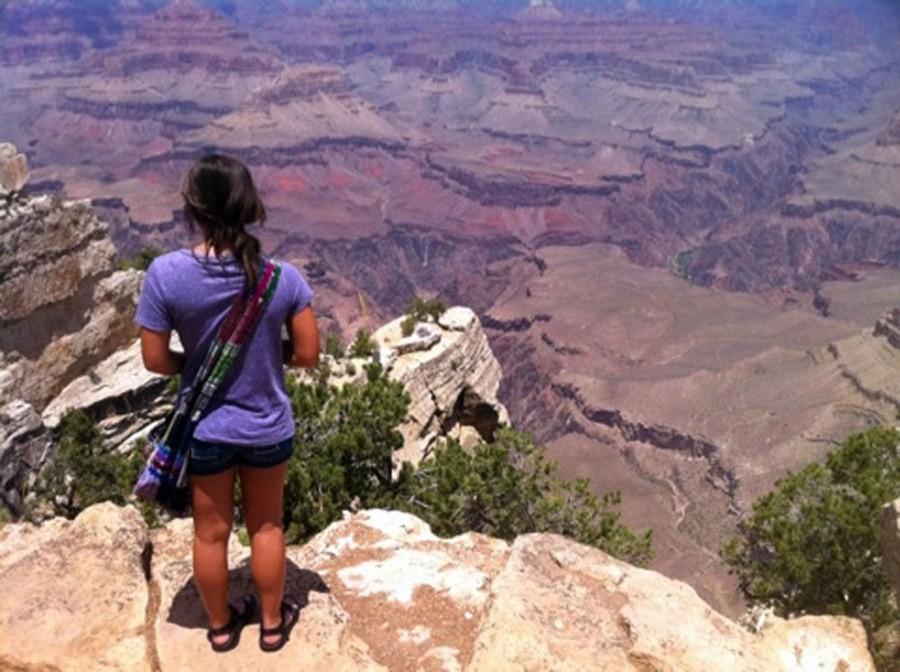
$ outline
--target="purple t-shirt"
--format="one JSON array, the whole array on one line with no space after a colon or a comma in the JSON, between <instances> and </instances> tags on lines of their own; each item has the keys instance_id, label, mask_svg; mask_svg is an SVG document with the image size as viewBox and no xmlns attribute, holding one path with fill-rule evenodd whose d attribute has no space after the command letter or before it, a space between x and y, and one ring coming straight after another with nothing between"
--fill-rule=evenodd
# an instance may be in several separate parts
<instances>
[{"instance_id":1,"label":"purple t-shirt","mask_svg":"<svg viewBox=\"0 0 900 672\"><path fill-rule=\"evenodd\" d=\"M284 384L282 329L288 319L308 306L314 294L299 271L289 263L279 261L282 271L277 289L251 337L245 344L222 384L208 405L193 435L200 440L246 446L267 446L289 439L296 432L291 406ZM182 389L189 388L211 341L245 281L242 265L232 256L223 253L221 261L214 256L205 257L186 248L156 257L148 269L134 320L139 325L154 331L176 331L182 343L187 360L186 369L182 375Z\"/></svg>"}]
</instances>

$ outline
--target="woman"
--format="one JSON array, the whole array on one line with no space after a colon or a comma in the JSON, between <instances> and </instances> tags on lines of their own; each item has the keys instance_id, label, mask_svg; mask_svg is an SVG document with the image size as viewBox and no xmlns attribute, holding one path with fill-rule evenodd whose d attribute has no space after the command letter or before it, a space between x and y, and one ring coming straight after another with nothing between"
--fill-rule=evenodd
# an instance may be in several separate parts
<instances>
[{"instance_id":1,"label":"woman","mask_svg":"<svg viewBox=\"0 0 900 672\"><path fill-rule=\"evenodd\" d=\"M287 462L293 450L294 421L284 382L283 365L312 368L318 366L319 336L310 302L314 293L296 268L281 261L282 271L274 296L196 428L190 447L189 473L194 523L193 564L195 580L209 619L208 637L215 651L228 651L237 645L242 627L261 611L260 647L268 652L283 648L300 613L297 603L283 598L286 566L283 520L283 493ZM265 222L266 212L247 168L236 159L211 154L198 161L188 175L183 193L185 216L192 234L199 230L204 241L191 249L182 249L157 257L148 269L134 321L141 327L142 354L146 369L164 375L182 374L182 385L189 385L218 327L239 292L254 285L263 260L260 242L245 229L249 224ZM248 595L236 607L228 603L227 544L233 524L235 475L240 475L243 511L251 543L251 570L261 600ZM184 356L170 350L170 334L176 330L184 349ZM282 327L286 326L290 340L282 341Z\"/></svg>"}]
</instances>

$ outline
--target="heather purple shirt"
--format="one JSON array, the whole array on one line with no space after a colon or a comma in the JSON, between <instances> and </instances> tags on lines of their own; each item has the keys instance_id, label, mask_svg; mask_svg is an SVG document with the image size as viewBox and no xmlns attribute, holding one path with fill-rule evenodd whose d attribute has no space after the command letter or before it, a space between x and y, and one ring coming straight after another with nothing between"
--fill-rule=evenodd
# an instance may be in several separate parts
<instances>
[{"instance_id":1,"label":"heather purple shirt","mask_svg":"<svg viewBox=\"0 0 900 672\"><path fill-rule=\"evenodd\" d=\"M282 271L277 289L249 342L245 344L221 386L211 400L194 434L197 439L243 446L266 446L281 442L293 436L295 428L290 401L285 390L283 365L282 328L288 319L308 306L314 294L299 271L289 263L279 261ZM186 369L182 375L182 389L189 388L211 341L245 281L242 266L231 255L205 257L185 248L156 257L148 269L134 320L138 325L154 331L176 331L182 343L187 359Z\"/></svg>"}]
</instances>

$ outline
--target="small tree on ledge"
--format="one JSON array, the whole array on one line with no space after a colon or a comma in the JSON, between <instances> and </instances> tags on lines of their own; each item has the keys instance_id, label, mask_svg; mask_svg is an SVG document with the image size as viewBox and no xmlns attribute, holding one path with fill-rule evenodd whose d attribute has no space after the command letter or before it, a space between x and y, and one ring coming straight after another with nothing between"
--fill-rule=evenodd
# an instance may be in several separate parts
<instances>
[{"instance_id":1,"label":"small tree on ledge","mask_svg":"<svg viewBox=\"0 0 900 672\"><path fill-rule=\"evenodd\" d=\"M401 331L404 336L411 336L417 323L430 318L435 322L448 309L443 301L438 298L426 300L418 296L416 296L411 303L407 311L407 315L401 325Z\"/></svg>"}]
</instances>

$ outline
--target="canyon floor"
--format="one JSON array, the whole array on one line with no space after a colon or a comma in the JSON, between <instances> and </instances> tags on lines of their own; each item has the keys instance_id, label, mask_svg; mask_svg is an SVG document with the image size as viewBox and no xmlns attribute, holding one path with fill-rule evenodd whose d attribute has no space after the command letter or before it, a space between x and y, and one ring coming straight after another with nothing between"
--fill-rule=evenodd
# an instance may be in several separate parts
<instances>
[{"instance_id":1,"label":"canyon floor","mask_svg":"<svg viewBox=\"0 0 900 672\"><path fill-rule=\"evenodd\" d=\"M782 475L821 457L852 430L897 419L897 351L876 323L900 298L900 15L890 2L787 4L763 13L751 3L674 2L666 12L629 3L560 4L560 11L486 3L480 11L454 0L413 2L387 12L372 2L232 3L228 15L209 2L58 2L4 4L0 12L0 136L26 152L32 168L31 192L92 199L123 258L149 245L164 249L188 244L179 202L182 177L199 154L212 150L236 154L251 166L271 214L260 234L268 250L300 265L315 288L322 329L349 338L361 326L376 327L404 310L416 293L471 307L481 316L505 372L501 395L515 423L545 441L566 474L589 474L599 490L622 490L626 521L656 531L658 568L693 585L724 610L737 611L740 599L716 552L757 498Z\"/></svg>"}]
</instances>

